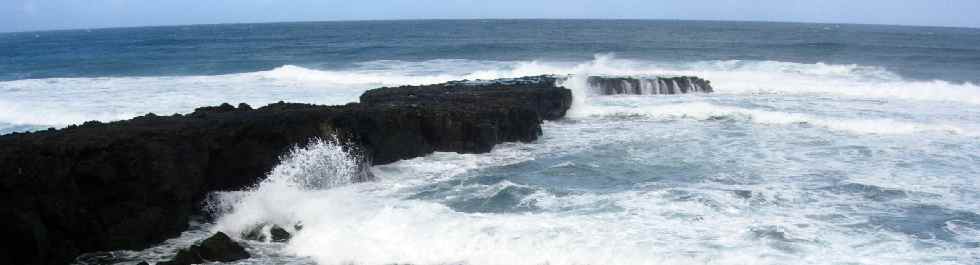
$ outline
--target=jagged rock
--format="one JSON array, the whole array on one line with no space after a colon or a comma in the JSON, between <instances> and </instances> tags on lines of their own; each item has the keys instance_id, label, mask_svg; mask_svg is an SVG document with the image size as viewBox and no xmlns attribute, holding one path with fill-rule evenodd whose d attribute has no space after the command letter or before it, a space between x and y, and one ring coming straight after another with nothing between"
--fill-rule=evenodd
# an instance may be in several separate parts
<instances>
[{"instance_id":1,"label":"jagged rock","mask_svg":"<svg viewBox=\"0 0 980 265\"><path fill-rule=\"evenodd\" d=\"M201 242L200 245L193 245L186 249L181 249L173 259L169 261L158 263L158 265L178 265L201 264L210 261L230 262L249 258L250 256L243 247L234 241L222 232L218 232Z\"/></svg>"},{"instance_id":2,"label":"jagged rock","mask_svg":"<svg viewBox=\"0 0 980 265\"><path fill-rule=\"evenodd\" d=\"M292 236L289 232L282 228L277 226L273 226L270 230L271 238L273 242L287 242Z\"/></svg>"},{"instance_id":3,"label":"jagged rock","mask_svg":"<svg viewBox=\"0 0 980 265\"><path fill-rule=\"evenodd\" d=\"M306 144L311 138L336 136L364 159L363 166L388 163L440 151L471 153L487 152L496 144L509 141L534 141L541 133L540 120L560 118L571 105L571 91L545 83L509 84L490 84L480 85L453 84L415 87L384 88L366 92L360 102L337 106L279 103L251 110L243 106L236 108L229 104L200 108L188 115L153 116L108 123L90 123L69 128L0 136L0 228L9 239L19 243L0 251L0 264L65 264L81 253L104 250L142 249L176 236L187 228L190 216L196 212L198 203L211 191L238 190L259 182L279 161L280 156L293 146ZM353 181L368 181L372 177L365 172Z\"/></svg>"},{"instance_id":4,"label":"jagged rock","mask_svg":"<svg viewBox=\"0 0 980 265\"><path fill-rule=\"evenodd\" d=\"M252 110L253 108L249 105L245 103L240 103L237 108L240 110Z\"/></svg>"},{"instance_id":5,"label":"jagged rock","mask_svg":"<svg viewBox=\"0 0 980 265\"><path fill-rule=\"evenodd\" d=\"M145 261L142 261L136 264L137 265L149 265L149 263Z\"/></svg>"},{"instance_id":6,"label":"jagged rock","mask_svg":"<svg viewBox=\"0 0 980 265\"><path fill-rule=\"evenodd\" d=\"M285 229L277 225L259 225L252 229L247 231L243 236L244 239L262 242L287 242L292 236L290 232ZM301 225L300 227L295 231L299 231L301 229Z\"/></svg>"},{"instance_id":7,"label":"jagged rock","mask_svg":"<svg viewBox=\"0 0 980 265\"><path fill-rule=\"evenodd\" d=\"M249 258L250 256L241 245L235 242L225 234L222 232L217 232L216 234L205 240L201 244L199 250L200 256L206 260L213 261L229 262Z\"/></svg>"},{"instance_id":8,"label":"jagged rock","mask_svg":"<svg viewBox=\"0 0 980 265\"><path fill-rule=\"evenodd\" d=\"M590 76L587 80L588 85L592 88L594 92L603 95L631 94L638 95L656 95L675 94L698 93L712 93L713 89L709 81L696 77L680 76L682 77L620 77L598 76Z\"/></svg>"},{"instance_id":9,"label":"jagged rock","mask_svg":"<svg viewBox=\"0 0 980 265\"><path fill-rule=\"evenodd\" d=\"M178 250L178 252L174 258L168 261L157 263L157 265L182 265L201 264L205 262L203 258L200 256L199 251L197 246L191 246L190 248Z\"/></svg>"}]
</instances>

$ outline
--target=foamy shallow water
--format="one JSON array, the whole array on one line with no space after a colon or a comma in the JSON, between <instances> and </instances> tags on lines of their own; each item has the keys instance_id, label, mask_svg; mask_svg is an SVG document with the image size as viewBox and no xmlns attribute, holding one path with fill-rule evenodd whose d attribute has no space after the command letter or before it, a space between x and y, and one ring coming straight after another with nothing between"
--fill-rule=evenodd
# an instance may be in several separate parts
<instances>
[{"instance_id":1,"label":"foamy shallow water","mask_svg":"<svg viewBox=\"0 0 980 265\"><path fill-rule=\"evenodd\" d=\"M188 112L199 105L246 102L256 106L281 100L327 104L351 103L363 90L384 85L439 83L447 80L512 77L543 74L688 74L709 78L718 93L707 95L649 96L593 96L574 78L563 84L575 92L575 104L566 119L545 124L543 138L533 143L500 145L486 155L442 153L371 168L378 182L348 184L352 161L329 141L298 151L255 190L220 194L212 202L217 220L200 224L183 236L146 251L114 253L122 264L165 260L177 249L218 230L238 234L260 223L304 226L288 244L248 242L256 257L235 264L815 264L975 264L980 262L980 148L977 132L980 122L980 91L975 84L907 80L882 68L854 65L807 64L763 61L709 61L676 65L601 56L586 62L432 60L422 62L378 61L341 71L327 71L288 66L261 72L213 76L36 79L0 82L0 99L20 99L3 102L0 119L6 131L74 124L90 119L115 120L145 113Z\"/></svg>"}]
</instances>

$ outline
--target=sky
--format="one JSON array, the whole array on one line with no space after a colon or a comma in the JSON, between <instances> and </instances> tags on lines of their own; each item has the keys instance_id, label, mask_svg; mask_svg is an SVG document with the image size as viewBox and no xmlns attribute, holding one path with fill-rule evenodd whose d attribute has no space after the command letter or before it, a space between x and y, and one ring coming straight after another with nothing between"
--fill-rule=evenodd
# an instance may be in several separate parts
<instances>
[{"instance_id":1,"label":"sky","mask_svg":"<svg viewBox=\"0 0 980 265\"><path fill-rule=\"evenodd\" d=\"M265 22L399 19L528 18L662 19L731 20L880 24L971 27L980 28L980 0L679 0L396 0L0 0L0 32L165 25Z\"/></svg>"}]
</instances>

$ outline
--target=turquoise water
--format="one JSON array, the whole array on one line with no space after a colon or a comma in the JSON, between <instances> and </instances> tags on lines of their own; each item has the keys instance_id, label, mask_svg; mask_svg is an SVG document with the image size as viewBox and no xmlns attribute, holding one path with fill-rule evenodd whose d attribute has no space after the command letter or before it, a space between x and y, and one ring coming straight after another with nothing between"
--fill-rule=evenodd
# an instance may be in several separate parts
<instances>
[{"instance_id":1,"label":"turquoise water","mask_svg":"<svg viewBox=\"0 0 980 265\"><path fill-rule=\"evenodd\" d=\"M389 85L436 83L462 79L490 79L544 74L603 75L695 75L711 80L717 93L667 96L595 96L583 80L572 78L562 84L574 91L575 103L566 119L546 123L541 141L500 145L486 155L442 153L373 168L377 182L349 184L350 159L329 141L296 151L255 190L217 194L210 204L215 221L198 223L185 235L145 251L115 253L120 264L169 259L174 250L219 229L235 235L257 224L304 225L290 243L247 243L255 257L238 264L976 264L980 262L980 77L980 29L730 22L544 20L413 21L250 24L17 33L0 34L0 133L56 127L92 120L117 120L148 113L188 112L201 105L246 102L254 106L282 100L326 104L353 102L366 89ZM334 183L312 188L302 183Z\"/></svg>"}]
</instances>

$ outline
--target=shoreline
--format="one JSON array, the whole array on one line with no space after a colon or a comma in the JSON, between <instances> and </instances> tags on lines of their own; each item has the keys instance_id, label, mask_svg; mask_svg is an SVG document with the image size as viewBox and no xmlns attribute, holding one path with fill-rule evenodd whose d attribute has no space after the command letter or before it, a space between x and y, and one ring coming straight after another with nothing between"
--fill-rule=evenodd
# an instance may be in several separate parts
<instances>
[{"instance_id":1,"label":"shoreline","mask_svg":"<svg viewBox=\"0 0 980 265\"><path fill-rule=\"evenodd\" d=\"M244 104L200 108L188 115L159 116L150 114L129 120L108 123L92 122L60 129L0 136L0 170L13 173L5 176L0 184L4 197L0 222L17 245L2 262L9 264L63 264L83 253L108 250L142 249L176 236L187 228L189 218L196 212L198 203L210 192L244 189L263 179L290 147L304 145L312 138L335 136L364 156L364 165L377 165L425 155L437 151L468 153L486 153L499 143L536 140L541 133L541 121L562 118L571 105L571 91L550 83L529 82L510 84L470 84L452 83L424 86L405 86L370 90L361 95L361 102L337 106L326 106L292 103L277 103L256 109ZM362 175L357 181L370 181L371 175Z\"/></svg>"}]
</instances>

